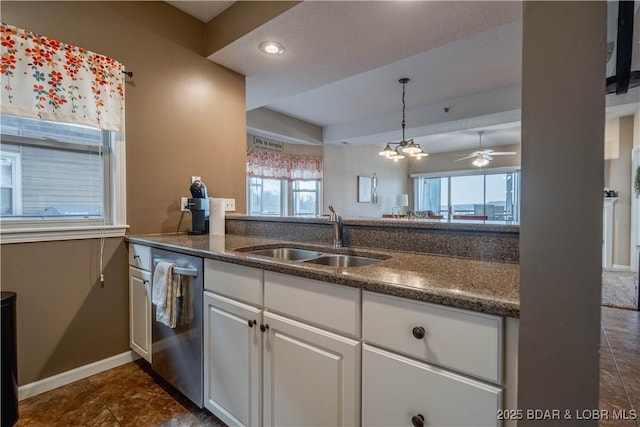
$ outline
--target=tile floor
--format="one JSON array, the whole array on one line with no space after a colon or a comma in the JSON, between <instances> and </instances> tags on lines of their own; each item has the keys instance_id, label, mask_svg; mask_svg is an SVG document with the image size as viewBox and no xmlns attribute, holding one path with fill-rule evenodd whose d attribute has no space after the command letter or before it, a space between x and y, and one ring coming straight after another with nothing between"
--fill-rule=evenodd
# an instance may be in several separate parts
<instances>
[{"instance_id":1,"label":"tile floor","mask_svg":"<svg viewBox=\"0 0 640 427\"><path fill-rule=\"evenodd\" d=\"M611 411L618 410L629 411L635 408L638 418L635 420L601 420L600 427L640 427L640 312L606 307L602 307L602 330L600 348L600 409Z\"/></svg>"},{"instance_id":2,"label":"tile floor","mask_svg":"<svg viewBox=\"0 0 640 427\"><path fill-rule=\"evenodd\" d=\"M221 421L204 409L200 409L161 379L152 373L147 362L132 362L48 392L24 400L19 403L19 420L15 427L75 427L79 426L96 427L126 426L139 427L161 426L166 427L225 426Z\"/></svg>"},{"instance_id":3,"label":"tile floor","mask_svg":"<svg viewBox=\"0 0 640 427\"><path fill-rule=\"evenodd\" d=\"M125 365L31 398L21 401L19 406L20 416L17 426L65 427L70 426L133 426L137 427L176 426L224 426L221 422L207 411L196 407L151 372L142 361ZM602 307L601 365L600 380L600 409L611 411L636 409L640 418L640 312L613 308ZM634 420L602 420L599 427L640 427L640 419Z\"/></svg>"}]
</instances>

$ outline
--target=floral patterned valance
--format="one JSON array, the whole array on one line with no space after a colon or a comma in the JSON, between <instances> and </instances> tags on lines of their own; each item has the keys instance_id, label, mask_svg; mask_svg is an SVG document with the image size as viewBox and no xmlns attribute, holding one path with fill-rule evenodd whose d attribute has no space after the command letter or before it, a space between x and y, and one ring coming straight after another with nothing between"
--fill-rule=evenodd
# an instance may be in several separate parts
<instances>
[{"instance_id":1,"label":"floral patterned valance","mask_svg":"<svg viewBox=\"0 0 640 427\"><path fill-rule=\"evenodd\" d=\"M286 155L281 153L277 153L261 151L247 148L247 176L272 179L285 179L290 181L299 180L310 180L321 181L323 172L323 161L322 157L312 156L304 156Z\"/></svg>"},{"instance_id":2,"label":"floral patterned valance","mask_svg":"<svg viewBox=\"0 0 640 427\"><path fill-rule=\"evenodd\" d=\"M2 85L1 108L2 113L62 122L83 124L114 131L121 130L124 113L124 81L122 64L108 57L9 25L1 24L1 81Z\"/></svg>"}]
</instances>

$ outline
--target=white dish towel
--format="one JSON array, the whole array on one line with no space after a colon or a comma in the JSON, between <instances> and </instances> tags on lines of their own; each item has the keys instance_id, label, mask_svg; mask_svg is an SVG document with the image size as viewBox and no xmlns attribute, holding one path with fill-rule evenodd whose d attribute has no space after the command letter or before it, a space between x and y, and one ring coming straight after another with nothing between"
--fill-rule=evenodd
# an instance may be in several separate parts
<instances>
[{"instance_id":1,"label":"white dish towel","mask_svg":"<svg viewBox=\"0 0 640 427\"><path fill-rule=\"evenodd\" d=\"M152 302L156 307L156 321L160 322L174 329L177 323L176 308L176 293L179 287L174 281L173 269L175 264L167 262L160 262L156 265L153 277L152 296Z\"/></svg>"}]
</instances>

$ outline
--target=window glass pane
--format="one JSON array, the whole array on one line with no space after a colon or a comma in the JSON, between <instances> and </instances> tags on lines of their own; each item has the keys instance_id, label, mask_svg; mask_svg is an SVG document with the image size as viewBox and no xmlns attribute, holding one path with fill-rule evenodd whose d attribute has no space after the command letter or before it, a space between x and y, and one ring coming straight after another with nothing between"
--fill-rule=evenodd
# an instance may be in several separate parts
<instances>
[{"instance_id":1,"label":"window glass pane","mask_svg":"<svg viewBox=\"0 0 640 427\"><path fill-rule=\"evenodd\" d=\"M13 184L13 175L14 161L12 158L5 156L0 156L0 185L3 187L11 187Z\"/></svg>"},{"instance_id":2,"label":"window glass pane","mask_svg":"<svg viewBox=\"0 0 640 427\"><path fill-rule=\"evenodd\" d=\"M511 173L507 174L496 174L486 175L486 204L493 207L492 211L489 215L489 220L507 221L511 221L513 217L512 215L513 209L510 189L508 188L512 182L511 177Z\"/></svg>"},{"instance_id":3,"label":"window glass pane","mask_svg":"<svg viewBox=\"0 0 640 427\"><path fill-rule=\"evenodd\" d=\"M282 203L282 188L280 180L264 179L263 184L262 215L281 215Z\"/></svg>"},{"instance_id":4,"label":"window glass pane","mask_svg":"<svg viewBox=\"0 0 640 427\"><path fill-rule=\"evenodd\" d=\"M447 218L448 210L448 178L421 178L422 182L418 190L422 193L418 199L420 203L416 210L423 212L431 211L436 215L441 215L445 218Z\"/></svg>"},{"instance_id":5,"label":"window glass pane","mask_svg":"<svg viewBox=\"0 0 640 427\"><path fill-rule=\"evenodd\" d=\"M101 218L103 214L103 162L100 154L24 146L21 151L22 171L22 218L60 217Z\"/></svg>"},{"instance_id":6,"label":"window glass pane","mask_svg":"<svg viewBox=\"0 0 640 427\"><path fill-rule=\"evenodd\" d=\"M4 216L5 215L10 215L14 212L12 207L13 203L12 188L0 188L0 215Z\"/></svg>"},{"instance_id":7,"label":"window glass pane","mask_svg":"<svg viewBox=\"0 0 640 427\"><path fill-rule=\"evenodd\" d=\"M3 134L27 137L37 139L43 139L47 138L62 142L83 144L90 145L102 145L102 132L100 129L82 125L54 122L28 118L12 116L4 114L0 116L0 125Z\"/></svg>"},{"instance_id":8,"label":"window glass pane","mask_svg":"<svg viewBox=\"0 0 640 427\"><path fill-rule=\"evenodd\" d=\"M318 181L292 181L293 213L294 216L316 216L317 214Z\"/></svg>"},{"instance_id":9,"label":"window glass pane","mask_svg":"<svg viewBox=\"0 0 640 427\"><path fill-rule=\"evenodd\" d=\"M315 181L293 181L293 186L294 190L309 190L316 191L317 187L317 182Z\"/></svg>"},{"instance_id":10,"label":"window glass pane","mask_svg":"<svg viewBox=\"0 0 640 427\"><path fill-rule=\"evenodd\" d=\"M451 190L451 211L453 215L480 216L486 216L488 221L503 221L513 223L519 223L519 171L505 173L479 174L460 176L446 176L433 178L421 177L414 178L415 206L416 211L435 211L439 200L440 207L439 214L448 219L449 183Z\"/></svg>"},{"instance_id":11,"label":"window glass pane","mask_svg":"<svg viewBox=\"0 0 640 427\"><path fill-rule=\"evenodd\" d=\"M102 219L107 209L105 205L105 190L110 182L107 158L111 155L110 146L110 134L97 128L2 115L2 144L1 175L3 187L8 187L7 182L11 182L11 193L3 194L2 218L14 220L21 219ZM4 194L12 200L11 210L4 198ZM22 138L12 138L13 134Z\"/></svg>"},{"instance_id":12,"label":"window glass pane","mask_svg":"<svg viewBox=\"0 0 640 427\"><path fill-rule=\"evenodd\" d=\"M258 178L251 177L249 184L249 211L250 215L260 215L262 210L262 180Z\"/></svg>"},{"instance_id":13,"label":"window glass pane","mask_svg":"<svg viewBox=\"0 0 640 427\"><path fill-rule=\"evenodd\" d=\"M280 180L256 178L249 178L249 211L251 215L273 215L278 216L282 214L282 184Z\"/></svg>"},{"instance_id":14,"label":"window glass pane","mask_svg":"<svg viewBox=\"0 0 640 427\"><path fill-rule=\"evenodd\" d=\"M459 176L451 177L451 202L453 215L485 215L484 210L484 175L474 175L472 176Z\"/></svg>"}]
</instances>

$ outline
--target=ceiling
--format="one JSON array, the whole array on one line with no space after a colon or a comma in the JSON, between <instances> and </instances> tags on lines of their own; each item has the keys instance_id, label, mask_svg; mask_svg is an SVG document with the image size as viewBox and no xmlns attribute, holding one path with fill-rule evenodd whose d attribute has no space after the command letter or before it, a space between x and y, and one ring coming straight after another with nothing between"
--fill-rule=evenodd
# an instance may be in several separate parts
<instances>
[{"instance_id":1,"label":"ceiling","mask_svg":"<svg viewBox=\"0 0 640 427\"><path fill-rule=\"evenodd\" d=\"M167 1L166 2L183 11L197 18L205 23L208 22L223 11L236 2L234 1L182 1Z\"/></svg>"},{"instance_id":2,"label":"ceiling","mask_svg":"<svg viewBox=\"0 0 640 427\"><path fill-rule=\"evenodd\" d=\"M336 1L304 1L212 54L208 59L245 75L247 87L247 110L263 107L321 126L325 143L375 144L401 140L401 86L397 80L403 76L411 79L406 88L406 110L407 138L415 138L429 153L476 148L478 130L485 130L483 146L519 143L522 24L522 3L515 1L504 2L482 1ZM233 2L178 2L169 2L206 22ZM613 101L619 107L609 112L611 116L637 111L640 90ZM278 41L286 47L285 54L273 57L264 54L256 47L264 40Z\"/></svg>"}]
</instances>

